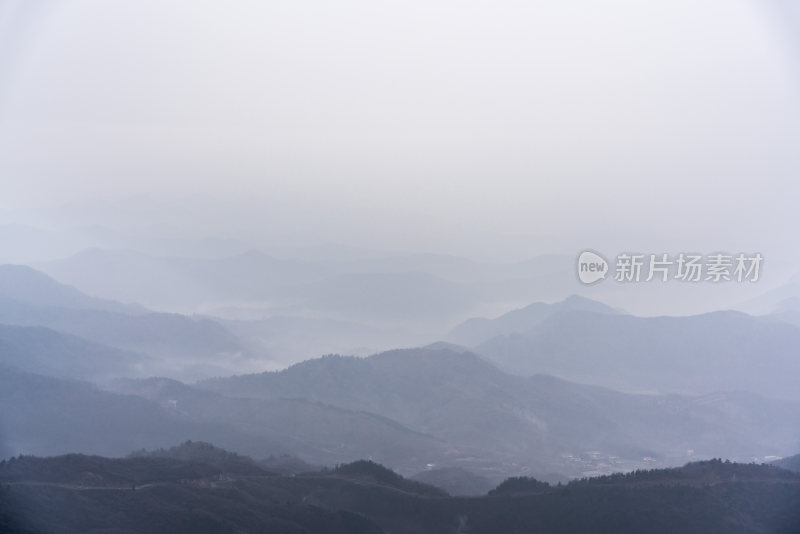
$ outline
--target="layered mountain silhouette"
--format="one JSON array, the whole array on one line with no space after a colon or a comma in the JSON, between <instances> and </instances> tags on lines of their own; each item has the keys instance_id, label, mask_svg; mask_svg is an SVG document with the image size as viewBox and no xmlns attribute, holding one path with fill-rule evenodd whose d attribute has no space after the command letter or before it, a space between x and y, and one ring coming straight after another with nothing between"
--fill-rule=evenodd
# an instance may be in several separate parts
<instances>
[{"instance_id":1,"label":"layered mountain silhouette","mask_svg":"<svg viewBox=\"0 0 800 534\"><path fill-rule=\"evenodd\" d=\"M422 324L435 321L438 328L482 311L488 306L496 307L496 303L516 303L539 297L554 298L576 288L569 257L549 255L537 257L524 262L501 264L482 263L451 256L431 254L391 255L377 259L339 260L282 259L256 249L223 258L156 256L130 250L112 250L92 248L63 259L37 263L36 267L57 279L89 293L127 302L138 302L154 310L180 312L201 310L239 319L243 310L262 309L262 318L273 315L316 316L387 325L399 321Z\"/></svg>"},{"instance_id":2,"label":"layered mountain silhouette","mask_svg":"<svg viewBox=\"0 0 800 534\"><path fill-rule=\"evenodd\" d=\"M0 352L2 356L0 364L11 366L34 373L64 378L102 381L121 376L139 375L142 368L150 367L151 359L146 355L104 345L42 327L32 326L28 327L12 326L0 324Z\"/></svg>"},{"instance_id":3,"label":"layered mountain silhouette","mask_svg":"<svg viewBox=\"0 0 800 534\"><path fill-rule=\"evenodd\" d=\"M772 463L777 466L788 470L800 473L800 454L796 454L773 462Z\"/></svg>"},{"instance_id":4,"label":"layered mountain silhouette","mask_svg":"<svg viewBox=\"0 0 800 534\"><path fill-rule=\"evenodd\" d=\"M455 328L449 338L471 347L474 351L508 372L524 376L544 373L579 382L599 385L630 392L677 393L694 395L717 391L747 391L773 397L800 400L800 393L792 377L800 372L800 360L796 356L796 347L800 346L800 328L772 316L751 316L740 312L724 311L692 316L670 317L639 317L619 312L599 303L578 297L573 297L556 304L538 303L493 319L471 320Z\"/></svg>"},{"instance_id":5,"label":"layered mountain silhouette","mask_svg":"<svg viewBox=\"0 0 800 534\"><path fill-rule=\"evenodd\" d=\"M717 312L698 316L648 318L580 312L573 312L553 317L531 331L497 337L478 345L475 350L503 368L521 374L548 373L574 380L630 391L698 393L716 390L741 390L779 397L800 399L793 377L800 371L800 361L796 356L795 347L800 346L800 329L794 326L734 312Z\"/></svg>"},{"instance_id":6,"label":"layered mountain silhouette","mask_svg":"<svg viewBox=\"0 0 800 534\"><path fill-rule=\"evenodd\" d=\"M285 371L205 381L194 386L167 379L123 380L110 385L112 392L84 382L63 380L2 368L2 403L6 407L0 423L5 433L7 454L56 454L76 451L116 455L135 448L155 448L186 439L212 441L234 451L262 458L290 453L309 463L327 465L368 457L411 475L429 468L458 467L493 480L522 472L557 481L565 477L658 465L672 465L717 454L748 460L768 455L785 456L798 449L797 428L800 411L795 403L773 401L753 395L724 393L697 397L623 394L597 387L580 385L541 375L529 379L506 374L473 354L446 350L417 349L393 351L364 359L332 356L297 364Z\"/></svg>"},{"instance_id":7,"label":"layered mountain silhouette","mask_svg":"<svg viewBox=\"0 0 800 534\"><path fill-rule=\"evenodd\" d=\"M61 308L71 310L91 309L118 312L135 313L144 311L141 307L134 305L126 305L115 301L91 297L70 286L57 282L45 274L25 265L7 265L0 265L0 297L5 300L36 307L51 308Z\"/></svg>"},{"instance_id":8,"label":"layered mountain silhouette","mask_svg":"<svg viewBox=\"0 0 800 534\"><path fill-rule=\"evenodd\" d=\"M470 347L478 345L498 336L514 334L531 330L540 325L543 321L556 315L571 311L583 311L607 314L616 314L621 312L602 303L582 297L573 295L562 301L551 304L541 302L533 303L526 307L508 312L494 319L482 318L476 318L470 319L458 325L447 335L446 339L455 343Z\"/></svg>"},{"instance_id":9,"label":"layered mountain silhouette","mask_svg":"<svg viewBox=\"0 0 800 534\"><path fill-rule=\"evenodd\" d=\"M256 352L247 347L222 325L210 319L189 317L177 314L153 313L141 307L90 297L71 287L59 283L28 266L0 266L0 326L0 341L9 347L7 363L30 371L64 377L96 380L111 376L143 376L160 373L193 378L214 375L248 367L247 360L255 357Z\"/></svg>"},{"instance_id":10,"label":"layered mountain silhouette","mask_svg":"<svg viewBox=\"0 0 800 534\"><path fill-rule=\"evenodd\" d=\"M648 456L674 462L684 461L687 454L708 455L721 448L731 457L751 459L782 443L781 450L792 451L798 447L795 422L798 416L793 413L796 403L775 401L749 394L731 393L697 396L623 394L599 387L578 385L545 375L528 378L508 375L474 354L443 349L394 350L367 358L331 356L298 364L282 371L203 381L197 386L225 395L263 399L299 397L352 410L364 410L390 418L409 428L435 436L454 444L469 445L498 462L521 462L541 473L571 471L586 465L579 457L587 451L602 451L604 455L640 460ZM486 466L461 450L450 462L461 467Z\"/></svg>"}]
</instances>

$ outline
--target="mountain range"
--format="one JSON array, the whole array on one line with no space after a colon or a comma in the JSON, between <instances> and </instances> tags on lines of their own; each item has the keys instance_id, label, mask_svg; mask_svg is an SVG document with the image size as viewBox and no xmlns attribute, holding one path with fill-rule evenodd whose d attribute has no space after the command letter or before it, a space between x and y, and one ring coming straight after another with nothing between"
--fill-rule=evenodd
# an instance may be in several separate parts
<instances>
[{"instance_id":1,"label":"mountain range","mask_svg":"<svg viewBox=\"0 0 800 534\"><path fill-rule=\"evenodd\" d=\"M658 458L658 462L677 463L694 454L704 458L718 450L730 458L750 459L781 449L788 452L798 447L796 403L769 400L752 394L730 392L697 396L624 394L599 387L574 384L551 376L539 375L528 378L506 374L475 354L440 348L390 351L367 358L331 356L304 362L281 371L202 381L195 386L229 396L262 399L297 397L354 410L361 410L385 416L405 426L456 444L469 445L504 463L526 465L539 474L551 472L574 474L618 461L640 463L644 457ZM463 467L481 466L481 462L462 451L450 464ZM597 461L591 461L589 452L596 453Z\"/></svg>"}]
</instances>

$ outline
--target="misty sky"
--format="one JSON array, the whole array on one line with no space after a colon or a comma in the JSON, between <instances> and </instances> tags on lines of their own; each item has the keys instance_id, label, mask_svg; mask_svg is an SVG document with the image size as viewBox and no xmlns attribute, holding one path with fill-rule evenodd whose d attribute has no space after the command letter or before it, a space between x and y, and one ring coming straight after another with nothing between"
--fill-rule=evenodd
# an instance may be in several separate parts
<instances>
[{"instance_id":1,"label":"misty sky","mask_svg":"<svg viewBox=\"0 0 800 534\"><path fill-rule=\"evenodd\" d=\"M192 0L74 1L0 0L0 208L5 222L63 223L25 218L32 208L146 194L177 210L186 194L200 199L190 221L163 220L202 232L268 234L383 247L469 249L475 254L502 236L540 236L544 247L564 236L599 248L592 236L637 236L656 252L665 246L775 251L796 241L800 131L800 73L796 42L799 14L789 1L765 0L570 2L466 1L216 2ZM116 224L111 220L73 222Z\"/></svg>"}]
</instances>

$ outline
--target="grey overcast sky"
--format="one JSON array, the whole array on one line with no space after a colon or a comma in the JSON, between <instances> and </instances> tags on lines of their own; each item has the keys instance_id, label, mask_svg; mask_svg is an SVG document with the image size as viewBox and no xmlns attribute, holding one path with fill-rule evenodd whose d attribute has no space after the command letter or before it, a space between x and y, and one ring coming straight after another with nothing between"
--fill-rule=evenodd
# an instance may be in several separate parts
<instances>
[{"instance_id":1,"label":"grey overcast sky","mask_svg":"<svg viewBox=\"0 0 800 534\"><path fill-rule=\"evenodd\" d=\"M796 241L800 192L800 70L798 9L790 0L550 1L329 1L75 0L67 1L0 0L0 204L10 221L24 209L92 199L148 194L158 199L195 195L223 200L224 210L192 224L213 227L224 220L241 229L249 223L293 235L374 244L383 238L407 248L418 242L431 247L469 234L487 242L497 235L634 235L703 238L720 246L775 247ZM262 211L272 214L253 220L246 215Z\"/></svg>"}]
</instances>

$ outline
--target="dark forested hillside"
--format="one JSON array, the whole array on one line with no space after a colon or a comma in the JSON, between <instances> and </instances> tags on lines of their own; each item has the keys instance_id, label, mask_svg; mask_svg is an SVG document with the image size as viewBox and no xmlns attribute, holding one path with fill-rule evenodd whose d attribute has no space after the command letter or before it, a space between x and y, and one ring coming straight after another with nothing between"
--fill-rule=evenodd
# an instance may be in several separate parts
<instances>
[{"instance_id":1,"label":"dark forested hillside","mask_svg":"<svg viewBox=\"0 0 800 534\"><path fill-rule=\"evenodd\" d=\"M192 533L200 532L375 533L415 534L457 532L482 534L544 532L548 533L615 532L772 534L797 532L800 527L800 475L766 465L728 463L717 460L690 464L682 468L638 472L583 480L555 486L528 479L510 479L486 497L455 498L423 484L407 480L375 463L363 461L313 473L280 477L255 467L248 472L238 460L232 468L203 462L199 457L219 460L225 453L208 445L185 444L177 449L185 459L162 453L115 460L77 455L48 458L22 457L0 463L0 524L9 532L65 533L69 532Z\"/></svg>"}]
</instances>

